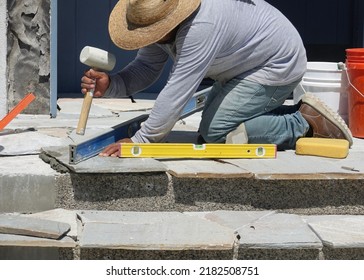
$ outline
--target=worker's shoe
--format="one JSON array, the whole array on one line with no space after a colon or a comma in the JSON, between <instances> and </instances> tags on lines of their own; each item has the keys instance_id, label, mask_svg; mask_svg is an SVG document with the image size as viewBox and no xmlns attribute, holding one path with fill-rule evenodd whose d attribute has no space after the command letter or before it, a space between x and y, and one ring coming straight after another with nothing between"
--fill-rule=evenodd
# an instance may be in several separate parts
<instances>
[{"instance_id":1,"label":"worker's shoe","mask_svg":"<svg viewBox=\"0 0 364 280\"><path fill-rule=\"evenodd\" d=\"M350 148L353 143L352 135L348 127L343 119L336 113L332 110L318 98L311 94L305 94L302 99L302 103L299 110L312 129L312 137L325 138L346 139L349 143Z\"/></svg>"},{"instance_id":2,"label":"worker's shoe","mask_svg":"<svg viewBox=\"0 0 364 280\"><path fill-rule=\"evenodd\" d=\"M245 128L245 124L243 123L242 123L234 130L227 134L226 139L226 144L247 144L248 142L248 136Z\"/></svg>"}]
</instances>

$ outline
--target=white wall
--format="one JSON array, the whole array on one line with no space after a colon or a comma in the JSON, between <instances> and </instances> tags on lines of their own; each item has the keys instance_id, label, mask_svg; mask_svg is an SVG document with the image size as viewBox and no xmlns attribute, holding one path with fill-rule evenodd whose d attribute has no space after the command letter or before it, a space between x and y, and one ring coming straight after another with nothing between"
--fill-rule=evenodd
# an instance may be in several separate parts
<instances>
[{"instance_id":1,"label":"white wall","mask_svg":"<svg viewBox=\"0 0 364 280\"><path fill-rule=\"evenodd\" d=\"M7 113L7 96L6 75L6 62L7 40L7 16L6 1L1 1L0 4L0 121Z\"/></svg>"}]
</instances>

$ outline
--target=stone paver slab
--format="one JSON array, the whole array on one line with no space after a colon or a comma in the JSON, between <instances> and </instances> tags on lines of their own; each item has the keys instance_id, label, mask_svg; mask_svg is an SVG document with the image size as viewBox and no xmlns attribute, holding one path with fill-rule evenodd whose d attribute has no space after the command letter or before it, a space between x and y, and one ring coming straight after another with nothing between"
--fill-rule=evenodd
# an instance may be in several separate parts
<instances>
[{"instance_id":1,"label":"stone paver slab","mask_svg":"<svg viewBox=\"0 0 364 280\"><path fill-rule=\"evenodd\" d=\"M84 210L76 212L83 224L90 223L102 223L125 224L144 224L159 223L164 221L168 221L172 220L176 218L184 219L184 214L177 212L138 212L116 211L100 211Z\"/></svg>"},{"instance_id":2,"label":"stone paver slab","mask_svg":"<svg viewBox=\"0 0 364 280\"><path fill-rule=\"evenodd\" d=\"M307 222L312 229L319 237L322 241L324 245L333 248L364 248L364 216L338 215L325 215L321 216L305 216L303 217Z\"/></svg>"},{"instance_id":3,"label":"stone paver slab","mask_svg":"<svg viewBox=\"0 0 364 280\"><path fill-rule=\"evenodd\" d=\"M187 212L184 214L188 215L195 216L206 219L212 222L214 222L226 227L230 228L235 231L239 231L239 228L243 227L248 224L273 214L277 212L274 211L216 211L212 212Z\"/></svg>"},{"instance_id":4,"label":"stone paver slab","mask_svg":"<svg viewBox=\"0 0 364 280\"><path fill-rule=\"evenodd\" d=\"M119 112L138 111L142 111L151 110L155 102L152 100L134 100L137 102L133 103L129 100L131 99L95 99L93 103L94 103L95 107L98 107L106 109L115 112Z\"/></svg>"},{"instance_id":5,"label":"stone paver slab","mask_svg":"<svg viewBox=\"0 0 364 280\"><path fill-rule=\"evenodd\" d=\"M57 239L66 234L70 230L70 226L69 224L52 221L48 220L33 218L26 217L14 215L0 215L0 233L5 234L23 235L28 236L46 238L53 239Z\"/></svg>"},{"instance_id":6,"label":"stone paver slab","mask_svg":"<svg viewBox=\"0 0 364 280\"><path fill-rule=\"evenodd\" d=\"M343 169L342 166L352 166L358 168L359 161L359 157L363 157L364 153L356 154L353 155L344 160L310 156L299 156L294 153L294 151L285 151L283 152L279 152L276 159L262 159L256 160L236 159L224 160L224 161L235 165L250 172L254 173L256 178L261 179L324 179L360 179L364 178L364 171L359 168L359 172L354 172Z\"/></svg>"},{"instance_id":7,"label":"stone paver slab","mask_svg":"<svg viewBox=\"0 0 364 280\"><path fill-rule=\"evenodd\" d=\"M60 146L64 145L65 141L59 138L46 135L42 133L34 132L23 132L25 133L20 133L0 136L0 156L13 156L30 155L39 154L42 148L52 146Z\"/></svg>"},{"instance_id":8,"label":"stone paver slab","mask_svg":"<svg viewBox=\"0 0 364 280\"><path fill-rule=\"evenodd\" d=\"M132 173L155 172L165 172L166 168L164 164L150 158L125 158L103 157L95 156L87 160L81 162L77 164L69 164L69 147L57 147L53 148L43 149L43 156L46 156L45 160L48 161L52 159L56 159L57 163L53 161L53 168L57 170L64 170L65 167L74 172L79 173Z\"/></svg>"},{"instance_id":9,"label":"stone paver slab","mask_svg":"<svg viewBox=\"0 0 364 280\"><path fill-rule=\"evenodd\" d=\"M232 250L236 236L233 234L232 230L214 223L194 217L176 214L178 215L166 216L160 221L139 222L136 218L133 223L85 223L83 231L80 237L80 244L81 248L98 248L121 249L154 250Z\"/></svg>"},{"instance_id":10,"label":"stone paver slab","mask_svg":"<svg viewBox=\"0 0 364 280\"><path fill-rule=\"evenodd\" d=\"M59 99L57 103L58 105L61 109L62 114L67 114L79 116L79 115L81 111L83 100L83 98L78 98L74 99L70 98L62 98L64 99ZM100 107L101 106L96 106L97 100L95 99L92 103L90 108L89 117L89 118L100 117L98 118L105 117L109 117L113 116L112 112L106 108Z\"/></svg>"},{"instance_id":11,"label":"stone paver slab","mask_svg":"<svg viewBox=\"0 0 364 280\"><path fill-rule=\"evenodd\" d=\"M302 218L296 215L282 214L272 214L274 215L269 215L247 225L237 230L241 238L240 241L240 248L255 248L278 249L313 248L321 248L322 244L320 240L316 235L303 220Z\"/></svg>"},{"instance_id":12,"label":"stone paver slab","mask_svg":"<svg viewBox=\"0 0 364 280\"><path fill-rule=\"evenodd\" d=\"M0 234L0 246L13 247L13 246L18 247L44 247L67 248L72 248L76 247L76 242L71 238L66 236L59 240L26 236L7 234Z\"/></svg>"},{"instance_id":13,"label":"stone paver slab","mask_svg":"<svg viewBox=\"0 0 364 280\"><path fill-rule=\"evenodd\" d=\"M249 171L243 169L233 165L212 160L199 160L173 160L172 161L164 160L163 163L167 166L168 172L174 176L178 177L189 178L249 178L253 176Z\"/></svg>"},{"instance_id":14,"label":"stone paver slab","mask_svg":"<svg viewBox=\"0 0 364 280\"><path fill-rule=\"evenodd\" d=\"M54 176L56 173L49 165L45 163L40 159L38 155L28 155L30 156L14 157L0 157L1 176L18 176L31 175L35 176L39 175L44 176Z\"/></svg>"},{"instance_id":15,"label":"stone paver slab","mask_svg":"<svg viewBox=\"0 0 364 280\"><path fill-rule=\"evenodd\" d=\"M70 229L67 233L67 236L71 237L75 240L76 240L78 232L77 216L77 212L76 210L72 211L73 210L59 209L55 209L51 210L37 213L24 215L24 217L37 218L37 219L48 220L62 223L70 225Z\"/></svg>"}]
</instances>

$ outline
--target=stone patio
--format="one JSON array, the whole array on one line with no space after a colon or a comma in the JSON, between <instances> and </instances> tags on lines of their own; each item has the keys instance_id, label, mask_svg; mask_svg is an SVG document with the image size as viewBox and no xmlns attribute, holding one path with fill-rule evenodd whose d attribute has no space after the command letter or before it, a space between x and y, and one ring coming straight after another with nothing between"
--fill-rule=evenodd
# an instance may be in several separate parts
<instances>
[{"instance_id":1,"label":"stone patio","mask_svg":"<svg viewBox=\"0 0 364 280\"><path fill-rule=\"evenodd\" d=\"M364 163L364 140L356 138L347 159L336 159L296 155L294 151L279 151L276 159L171 160L103 158L97 156L75 165L68 164L68 144L76 140L72 133L77 125L82 99L60 100L61 111L55 120L45 116L20 115L0 135L0 213L68 223L72 229L60 240L15 234L0 233L0 259L250 259L362 259L364 255L362 221L364 213ZM87 135L97 133L138 115L147 113L151 102L143 99L143 106L130 110L130 100L113 100L111 108L95 99L87 128ZM177 123L169 138L171 142L189 142L194 136L201 115L197 113Z\"/></svg>"}]
</instances>

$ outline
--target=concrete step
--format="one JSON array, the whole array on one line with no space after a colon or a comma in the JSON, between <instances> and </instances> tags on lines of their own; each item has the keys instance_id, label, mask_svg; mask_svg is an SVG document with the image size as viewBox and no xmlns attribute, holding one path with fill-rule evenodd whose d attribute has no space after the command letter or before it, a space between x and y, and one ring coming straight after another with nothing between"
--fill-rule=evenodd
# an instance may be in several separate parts
<instances>
[{"instance_id":1,"label":"concrete step","mask_svg":"<svg viewBox=\"0 0 364 280\"><path fill-rule=\"evenodd\" d=\"M127 159L94 157L75 165L69 164L69 143L78 139L70 139L70 134L78 119L78 111L72 108L73 100L65 102L63 112L70 105L70 112L76 112L72 118L67 114L60 115L56 120L48 117L22 115L11 123L10 129L22 129L22 133L2 135L0 149L0 212L20 212L31 213L57 208L70 209L132 211L176 211L180 212L230 210L248 211L259 210L277 210L287 213L319 215L324 214L364 214L364 167L362 159L364 155L364 140L356 138L347 158L339 159L296 155L294 150L277 152L277 159L241 159L197 160ZM101 112L95 111L90 119L88 131L90 137L109 127L129 119L141 112L118 112L118 115L105 113L105 107ZM186 141L186 136L195 133L200 117L193 115L176 125L170 136L175 141ZM83 100L77 100L78 107ZM129 102L124 107L128 109Z\"/></svg>"},{"instance_id":2,"label":"concrete step","mask_svg":"<svg viewBox=\"0 0 364 280\"><path fill-rule=\"evenodd\" d=\"M40 160L38 155L27 155L29 156L6 157L0 157L0 213L10 213L12 212L29 213L49 210L55 208L56 198L57 196L55 187L56 183L56 177L58 173L47 164Z\"/></svg>"},{"instance_id":3,"label":"concrete step","mask_svg":"<svg viewBox=\"0 0 364 280\"><path fill-rule=\"evenodd\" d=\"M60 240L18 235L0 234L0 259L74 259L93 260L118 259L177 260L184 259L217 260L221 259L258 260L279 260L360 259L364 258L364 216L332 215L306 216L279 213L275 211L224 211L202 212L135 212L113 211L73 211L60 209L21 216L25 218L42 220L48 224L49 220L69 224L72 230Z\"/></svg>"},{"instance_id":4,"label":"concrete step","mask_svg":"<svg viewBox=\"0 0 364 280\"><path fill-rule=\"evenodd\" d=\"M157 172L145 174L105 174L101 175L87 174L64 174L56 177L57 196L56 207L68 209L111 210L126 211L200 211L233 210L247 211L254 210L277 210L288 213L317 215L324 214L364 214L364 187L363 180L319 180L315 179L297 180L259 180L252 178L184 178L175 177L166 172Z\"/></svg>"},{"instance_id":5,"label":"concrete step","mask_svg":"<svg viewBox=\"0 0 364 280\"><path fill-rule=\"evenodd\" d=\"M70 209L132 211L177 211L182 212L228 210L250 211L255 210L278 210L286 213L318 215L327 214L348 214L353 215L364 214L364 186L362 173L326 173L285 175L283 174L271 176L250 172L229 163L212 161L162 161L135 159L128 160L96 158L86 164L92 165L94 169L88 169L81 165L76 171L71 171L64 166L66 173L53 170L51 161L46 163L37 155L16 157L0 157L1 174L0 179L0 213L16 212L25 213L33 213L57 208ZM105 168L104 161L113 162L112 173L109 167ZM256 162L247 160L246 164L252 166ZM264 165L269 161L259 161ZM59 163L53 158L54 164Z\"/></svg>"},{"instance_id":6,"label":"concrete step","mask_svg":"<svg viewBox=\"0 0 364 280\"><path fill-rule=\"evenodd\" d=\"M362 160L364 153L364 139L354 139L354 145L346 159L334 159L298 156L292 151L279 151L276 159L189 160L124 159L95 157L76 165L69 165L68 150L70 123L73 129L78 118L27 118L22 116L13 122L13 129L26 129L37 126L37 131L24 132L16 135L1 135L0 152L0 213L21 213L28 217L39 217L71 224L71 231L61 239L55 240L31 236L0 234L0 259L219 259L360 259L364 257L363 250L362 221L364 213L364 167ZM101 130L131 118L123 113L115 117L90 119L90 129ZM188 125L180 125L171 137L175 142L185 133L190 120L185 120ZM43 138L41 134L57 138L55 142L49 137ZM32 144L23 150L25 142Z\"/></svg>"}]
</instances>

